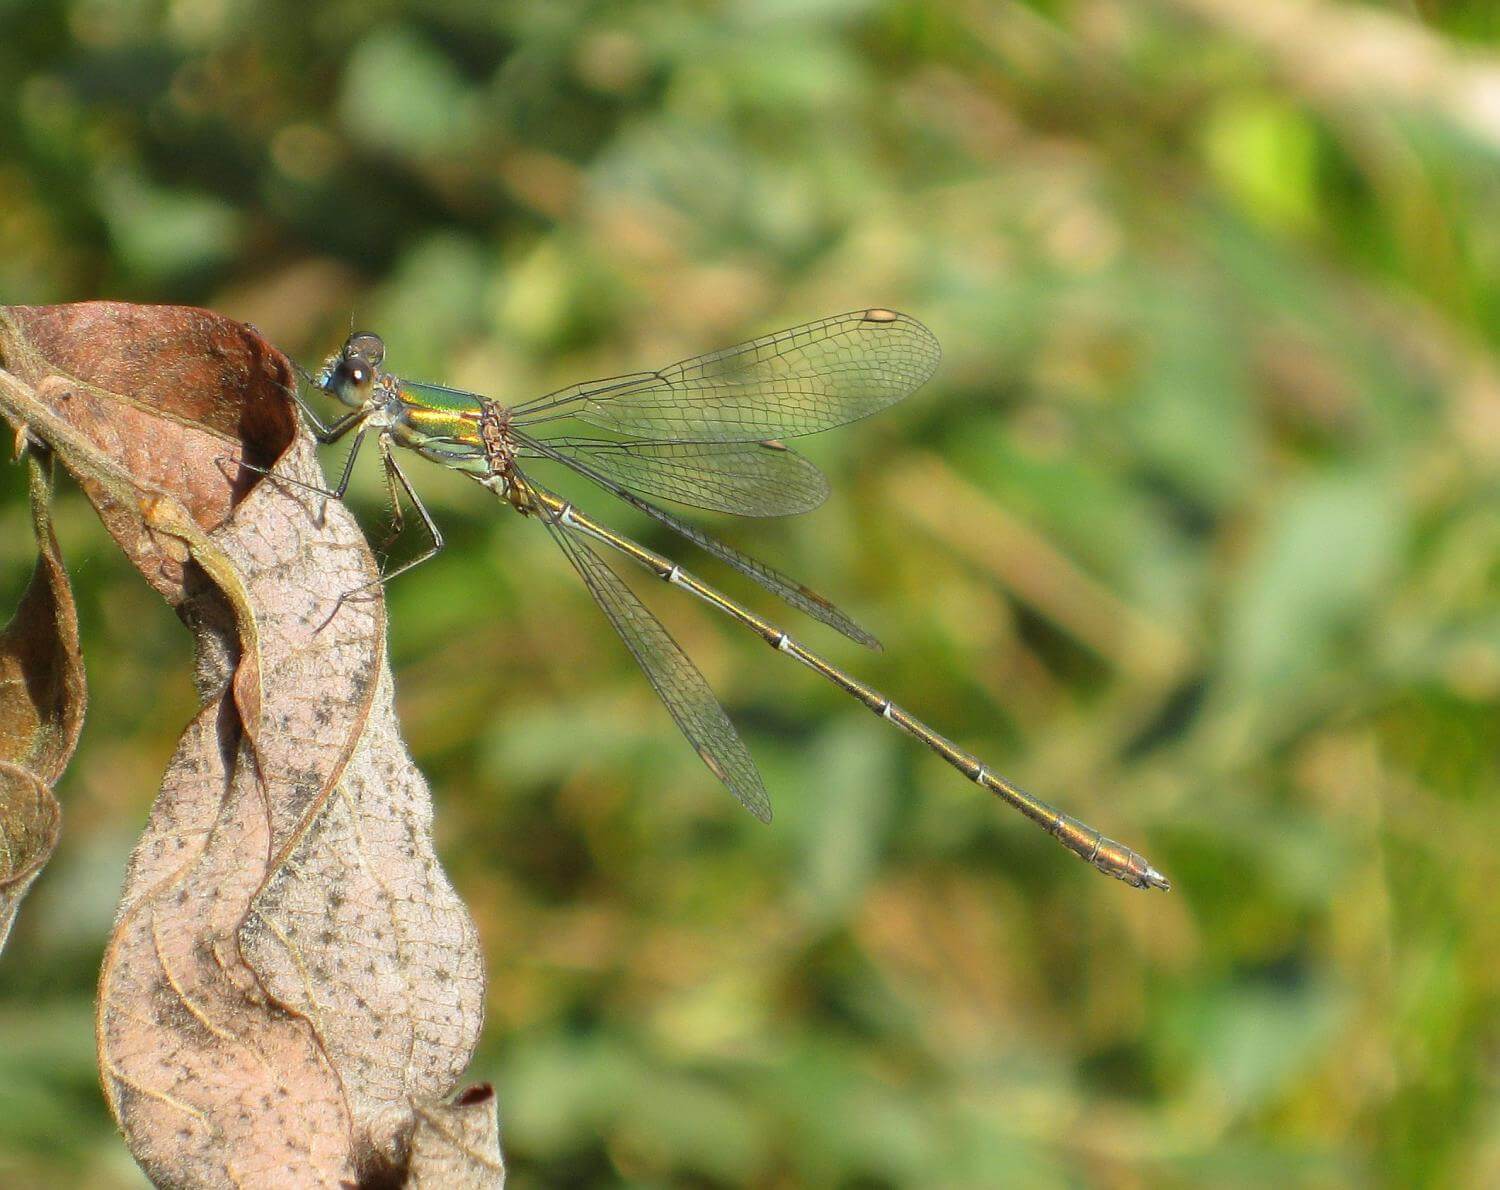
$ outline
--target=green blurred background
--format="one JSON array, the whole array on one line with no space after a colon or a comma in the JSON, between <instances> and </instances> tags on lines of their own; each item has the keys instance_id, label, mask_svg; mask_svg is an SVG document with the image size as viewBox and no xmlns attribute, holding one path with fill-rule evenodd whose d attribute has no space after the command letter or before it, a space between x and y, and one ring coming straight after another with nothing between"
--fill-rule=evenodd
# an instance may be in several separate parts
<instances>
[{"instance_id":1,"label":"green blurred background","mask_svg":"<svg viewBox=\"0 0 1500 1190\"><path fill-rule=\"evenodd\" d=\"M0 301L119 299L202 304L250 321L307 364L337 346L353 320L386 336L395 368L517 400L577 380L645 367L850 307L893 305L927 321L947 349L937 380L902 407L804 445L836 485L824 509L794 521L704 524L835 598L888 643L877 657L795 617L701 557L681 556L1036 791L1142 850L1175 879L1171 894L1141 894L1094 874L920 748L703 608L649 583L643 594L699 661L748 737L779 812L761 828L704 771L547 538L458 478L415 466L451 549L390 590L391 642L407 739L436 790L438 843L484 935L491 977L487 1032L472 1073L497 1082L514 1186L1500 1185L1500 947L1496 718L1500 678L1500 16L1481 0L1332 5L1288 0L788 0L638 3L0 2ZM93 703L79 755L61 786L67 833L0 962L0 1182L7 1186L140 1186L96 1090L90 998L124 863L176 736L193 709L188 635L117 554L76 492L58 510L80 600ZM32 560L19 468L0 468L0 591L10 607ZM373 464L351 499L372 532L384 517ZM586 506L661 548L676 543L598 497Z\"/></svg>"}]
</instances>

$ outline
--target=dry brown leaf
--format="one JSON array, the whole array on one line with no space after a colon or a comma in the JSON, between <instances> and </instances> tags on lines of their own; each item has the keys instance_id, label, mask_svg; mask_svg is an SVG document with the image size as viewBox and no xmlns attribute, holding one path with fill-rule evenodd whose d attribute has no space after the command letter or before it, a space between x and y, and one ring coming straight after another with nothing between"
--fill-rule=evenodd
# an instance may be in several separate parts
<instances>
[{"instance_id":1,"label":"dry brown leaf","mask_svg":"<svg viewBox=\"0 0 1500 1190\"><path fill-rule=\"evenodd\" d=\"M92 499L105 523L142 574L175 606L185 600L182 549L164 545L144 522L137 502L153 492L177 500L205 533L217 528L258 478L253 472L223 466L226 455L266 466L282 453L295 434L296 418L283 393L293 374L281 354L244 328L207 311L101 302L51 307L0 307L0 366L32 387L32 397L77 439L58 446L62 460Z\"/></svg>"},{"instance_id":2,"label":"dry brown leaf","mask_svg":"<svg viewBox=\"0 0 1500 1190\"><path fill-rule=\"evenodd\" d=\"M274 461L292 436L286 361L249 329L203 311L99 304L50 310L0 311L0 356L33 387L0 384L0 409L52 447L88 493L123 548L196 633L201 710L179 744L133 859L101 980L98 1040L106 1090L135 1156L155 1181L176 1186L329 1186L403 1171L422 1105L451 1093L477 1039L482 1017L482 968L474 927L431 850L429 793L397 734L380 599L339 600L374 576L373 559L343 506L292 484L258 478L226 460ZM278 475L320 485L311 439L302 434L277 465Z\"/></svg>"},{"instance_id":3,"label":"dry brown leaf","mask_svg":"<svg viewBox=\"0 0 1500 1190\"><path fill-rule=\"evenodd\" d=\"M505 1185L505 1169L500 1157L498 1109L492 1086L481 1083L465 1091L450 1103L418 1107L411 1149L408 1185L419 1190L498 1190Z\"/></svg>"},{"instance_id":4,"label":"dry brown leaf","mask_svg":"<svg viewBox=\"0 0 1500 1190\"><path fill-rule=\"evenodd\" d=\"M27 457L33 525L39 552L36 568L13 619L0 633L0 758L25 766L48 784L58 780L75 748L82 723L86 696L76 613L66 572L50 520L51 462L33 452Z\"/></svg>"},{"instance_id":5,"label":"dry brown leaf","mask_svg":"<svg viewBox=\"0 0 1500 1190\"><path fill-rule=\"evenodd\" d=\"M4 948L22 899L55 850L60 828L60 808L49 787L24 767L0 760L0 949Z\"/></svg>"},{"instance_id":6,"label":"dry brown leaf","mask_svg":"<svg viewBox=\"0 0 1500 1190\"><path fill-rule=\"evenodd\" d=\"M75 606L50 519L51 461L32 452L27 458L33 526L39 552L37 564L14 617L0 633L0 951L4 947L22 898L55 849L60 827L61 810L49 786L60 777L75 747L83 720L86 694Z\"/></svg>"}]
</instances>

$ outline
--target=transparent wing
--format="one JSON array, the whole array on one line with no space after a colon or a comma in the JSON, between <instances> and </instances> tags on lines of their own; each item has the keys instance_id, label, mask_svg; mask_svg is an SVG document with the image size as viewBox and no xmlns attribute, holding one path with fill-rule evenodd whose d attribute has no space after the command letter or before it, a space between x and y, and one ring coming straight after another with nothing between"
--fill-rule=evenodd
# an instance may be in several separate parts
<instances>
[{"instance_id":1,"label":"transparent wing","mask_svg":"<svg viewBox=\"0 0 1500 1190\"><path fill-rule=\"evenodd\" d=\"M827 480L813 463L778 443L746 442L648 442L561 437L545 439L546 446L558 453L579 460L632 491L706 509L753 517L796 515L820 506L830 493Z\"/></svg>"},{"instance_id":2,"label":"transparent wing","mask_svg":"<svg viewBox=\"0 0 1500 1190\"><path fill-rule=\"evenodd\" d=\"M514 407L515 423L524 426L567 416L629 435L658 439L752 441L815 433L864 417L905 398L932 375L941 355L937 340L924 325L905 315L885 309L869 309L827 318L649 372L580 384Z\"/></svg>"},{"instance_id":3,"label":"transparent wing","mask_svg":"<svg viewBox=\"0 0 1500 1190\"><path fill-rule=\"evenodd\" d=\"M644 513L753 580L792 606L869 648L880 650L880 642L829 600L764 563L741 552L709 535L690 523L635 494L587 463L553 449L550 442L516 434L517 443L538 455L552 459L589 479L621 500Z\"/></svg>"},{"instance_id":4,"label":"transparent wing","mask_svg":"<svg viewBox=\"0 0 1500 1190\"><path fill-rule=\"evenodd\" d=\"M540 517L646 675L676 723L707 767L759 821L768 822L773 818L768 795L747 748L700 671L663 626L595 552L590 545L544 512Z\"/></svg>"}]
</instances>

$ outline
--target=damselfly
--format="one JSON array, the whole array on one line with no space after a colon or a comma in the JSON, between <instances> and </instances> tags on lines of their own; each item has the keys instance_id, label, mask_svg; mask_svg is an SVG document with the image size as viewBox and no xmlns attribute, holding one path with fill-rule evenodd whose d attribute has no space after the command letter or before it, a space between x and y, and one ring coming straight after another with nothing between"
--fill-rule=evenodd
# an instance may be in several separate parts
<instances>
[{"instance_id":1,"label":"damselfly","mask_svg":"<svg viewBox=\"0 0 1500 1190\"><path fill-rule=\"evenodd\" d=\"M937 341L922 323L878 307L831 317L652 371L583 383L514 406L456 388L407 380L383 369L385 345L375 334L354 333L311 379L314 386L351 410L327 425L298 397L315 435L325 444L355 433L339 482L327 494L342 498L364 438L374 432L399 532L403 492L431 538L429 548L383 577L387 580L434 556L444 545L440 531L393 455L401 447L469 476L521 513L540 522L569 560L706 766L758 820L771 820L769 797L745 745L697 667L593 547L606 546L731 617L928 747L969 778L1050 832L1068 849L1099 869L1136 887L1169 889L1169 881L1139 854L1023 791L872 688L794 641L787 632L690 574L676 561L616 533L533 479L532 463L554 463L581 475L811 616L869 647L879 643L830 602L769 566L725 545L647 497L745 516L804 513L822 503L829 486L817 468L780 441L846 424L902 400L931 378L941 354ZM557 432L580 423L606 435Z\"/></svg>"}]
</instances>

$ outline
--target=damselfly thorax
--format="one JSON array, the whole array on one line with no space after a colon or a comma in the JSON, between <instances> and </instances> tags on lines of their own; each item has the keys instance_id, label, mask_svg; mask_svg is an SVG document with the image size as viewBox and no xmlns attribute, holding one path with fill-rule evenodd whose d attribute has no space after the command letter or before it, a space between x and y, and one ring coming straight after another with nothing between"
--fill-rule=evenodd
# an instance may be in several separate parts
<instances>
[{"instance_id":1,"label":"damselfly thorax","mask_svg":"<svg viewBox=\"0 0 1500 1190\"><path fill-rule=\"evenodd\" d=\"M514 464L521 451L511 431L511 411L505 404L486 397L449 390L410 390L392 373L377 374L364 426L382 431L392 445L409 449L427 459L470 476L523 512L532 511L523 483L518 482Z\"/></svg>"},{"instance_id":2,"label":"damselfly thorax","mask_svg":"<svg viewBox=\"0 0 1500 1190\"><path fill-rule=\"evenodd\" d=\"M791 515L814 509L829 493L823 475L781 440L832 428L888 407L920 387L935 371L940 355L936 338L915 319L880 307L839 315L651 371L581 384L511 406L465 390L402 379L382 368L386 346L375 334L354 334L311 380L315 386L351 410L327 426L298 398L320 441L356 436L333 496L344 495L360 444L374 430L399 528L403 492L432 540L429 550L382 576L382 583L435 555L443 546L442 534L393 455L396 446L469 476L545 526L642 668L674 720L713 774L759 819L770 821L770 802L749 752L700 672L658 621L595 551L599 545L717 609L923 744L971 780L1034 821L1093 866L1136 887L1167 889L1170 883L1143 856L1021 789L876 690L793 639L790 633L691 574L678 562L613 531L534 479L532 467L561 466L645 514L798 609L863 645L879 648L877 640L825 598L766 564L739 552L654 502L658 499L744 516ZM571 424L583 426L583 433L557 433Z\"/></svg>"}]
</instances>

